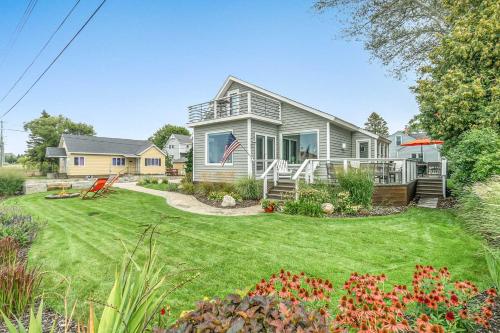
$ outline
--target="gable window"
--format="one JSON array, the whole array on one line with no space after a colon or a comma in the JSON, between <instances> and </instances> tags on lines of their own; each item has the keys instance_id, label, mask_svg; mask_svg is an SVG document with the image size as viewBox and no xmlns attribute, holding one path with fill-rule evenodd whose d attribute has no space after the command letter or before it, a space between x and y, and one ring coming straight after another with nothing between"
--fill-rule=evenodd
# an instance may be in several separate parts
<instances>
[{"instance_id":1,"label":"gable window","mask_svg":"<svg viewBox=\"0 0 500 333\"><path fill-rule=\"evenodd\" d=\"M402 141L402 137L401 135L397 135L396 138L396 145L399 146L401 145Z\"/></svg>"},{"instance_id":2,"label":"gable window","mask_svg":"<svg viewBox=\"0 0 500 333\"><path fill-rule=\"evenodd\" d=\"M224 154L225 148L229 138L229 135L233 132L229 131L223 131L225 132L209 133L206 134L206 164L216 164L220 163ZM226 165L233 163L233 154L226 160Z\"/></svg>"},{"instance_id":3,"label":"gable window","mask_svg":"<svg viewBox=\"0 0 500 333\"><path fill-rule=\"evenodd\" d=\"M74 157L74 165L77 166L84 166L85 164L85 158L80 156L81 157Z\"/></svg>"},{"instance_id":4,"label":"gable window","mask_svg":"<svg viewBox=\"0 0 500 333\"><path fill-rule=\"evenodd\" d=\"M161 166L161 158L145 158L145 166Z\"/></svg>"},{"instance_id":5,"label":"gable window","mask_svg":"<svg viewBox=\"0 0 500 333\"><path fill-rule=\"evenodd\" d=\"M301 132L303 133L289 134L283 135L282 140L282 155L283 159L287 161L291 164L301 164L306 159L318 159L318 132Z\"/></svg>"},{"instance_id":6,"label":"gable window","mask_svg":"<svg viewBox=\"0 0 500 333\"><path fill-rule=\"evenodd\" d=\"M125 164L125 158L112 158L112 165L115 166L124 166Z\"/></svg>"}]
</instances>

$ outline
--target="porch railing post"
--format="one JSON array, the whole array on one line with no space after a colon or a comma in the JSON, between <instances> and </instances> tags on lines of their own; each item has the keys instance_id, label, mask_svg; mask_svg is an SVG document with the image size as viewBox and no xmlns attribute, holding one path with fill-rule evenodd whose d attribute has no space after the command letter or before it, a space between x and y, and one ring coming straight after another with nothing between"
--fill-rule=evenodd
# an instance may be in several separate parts
<instances>
[{"instance_id":1,"label":"porch railing post","mask_svg":"<svg viewBox=\"0 0 500 333\"><path fill-rule=\"evenodd\" d=\"M343 169L346 174L348 170L348 162L345 158L343 161Z\"/></svg>"},{"instance_id":2,"label":"porch railing post","mask_svg":"<svg viewBox=\"0 0 500 333\"><path fill-rule=\"evenodd\" d=\"M217 100L215 100L213 101L214 111L214 119L218 118L217 117Z\"/></svg>"},{"instance_id":3,"label":"porch railing post","mask_svg":"<svg viewBox=\"0 0 500 333\"><path fill-rule=\"evenodd\" d=\"M402 167L402 184L406 184L407 176L407 161L409 160L405 159L403 164Z\"/></svg>"},{"instance_id":4,"label":"porch railing post","mask_svg":"<svg viewBox=\"0 0 500 333\"><path fill-rule=\"evenodd\" d=\"M266 176L263 181L263 198L266 199L268 195L268 187L267 176Z\"/></svg>"}]
</instances>

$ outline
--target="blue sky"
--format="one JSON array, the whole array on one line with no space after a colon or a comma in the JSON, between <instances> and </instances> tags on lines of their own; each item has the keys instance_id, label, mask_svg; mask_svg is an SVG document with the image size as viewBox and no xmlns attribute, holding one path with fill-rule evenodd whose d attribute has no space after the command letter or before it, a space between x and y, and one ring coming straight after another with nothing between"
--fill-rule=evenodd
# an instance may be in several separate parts
<instances>
[{"instance_id":1,"label":"blue sky","mask_svg":"<svg viewBox=\"0 0 500 333\"><path fill-rule=\"evenodd\" d=\"M359 43L338 39L339 26L331 13L319 15L312 10L313 0L265 1L142 1L109 0L95 18L27 97L4 118L7 128L20 129L23 123L38 116L43 109L52 114L59 114L94 125L99 136L145 139L166 122L183 125L187 122L187 106L211 100L228 75L233 75L334 115L361 126L371 112L376 111L387 120L391 131L402 128L417 111L416 102L408 87L413 81L398 81L390 77L379 63L370 61L369 55ZM29 20L0 70L0 96L4 94L32 59L75 2L39 0ZM16 101L71 37L98 4L100 0L82 0L69 20L22 82L0 106L1 114ZM0 2L0 60L6 52L6 47L28 1L4 0ZM26 133L7 131L6 152L21 153L25 150Z\"/></svg>"}]
</instances>

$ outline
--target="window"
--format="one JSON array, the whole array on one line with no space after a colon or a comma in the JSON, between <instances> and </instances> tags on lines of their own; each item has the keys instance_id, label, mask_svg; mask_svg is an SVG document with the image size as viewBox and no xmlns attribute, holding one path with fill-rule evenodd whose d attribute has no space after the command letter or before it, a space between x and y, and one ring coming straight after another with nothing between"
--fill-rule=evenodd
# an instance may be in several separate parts
<instances>
[{"instance_id":1,"label":"window","mask_svg":"<svg viewBox=\"0 0 500 333\"><path fill-rule=\"evenodd\" d=\"M229 136L232 132L228 131L223 132L215 133L208 133L206 139L207 137L206 156L206 164L216 164L221 162L227 142L228 142ZM232 164L233 160L233 154L227 159L226 164Z\"/></svg>"},{"instance_id":2,"label":"window","mask_svg":"<svg viewBox=\"0 0 500 333\"><path fill-rule=\"evenodd\" d=\"M415 154L417 153L412 153L411 156L411 158L416 159L423 159L423 154L421 153Z\"/></svg>"},{"instance_id":3,"label":"window","mask_svg":"<svg viewBox=\"0 0 500 333\"><path fill-rule=\"evenodd\" d=\"M125 164L125 158L112 158L112 165L115 166L124 166Z\"/></svg>"},{"instance_id":4,"label":"window","mask_svg":"<svg viewBox=\"0 0 500 333\"><path fill-rule=\"evenodd\" d=\"M145 166L161 166L161 158L145 158Z\"/></svg>"},{"instance_id":5,"label":"window","mask_svg":"<svg viewBox=\"0 0 500 333\"><path fill-rule=\"evenodd\" d=\"M85 161L84 157L74 157L74 165L77 166L83 166L85 165Z\"/></svg>"},{"instance_id":6,"label":"window","mask_svg":"<svg viewBox=\"0 0 500 333\"><path fill-rule=\"evenodd\" d=\"M306 159L318 159L318 132L303 132L305 133L289 134L283 135L282 139L283 155L283 159L287 161L292 164L300 164Z\"/></svg>"},{"instance_id":7,"label":"window","mask_svg":"<svg viewBox=\"0 0 500 333\"><path fill-rule=\"evenodd\" d=\"M402 141L402 137L401 135L397 135L396 138L396 144L397 146L401 145Z\"/></svg>"},{"instance_id":8,"label":"window","mask_svg":"<svg viewBox=\"0 0 500 333\"><path fill-rule=\"evenodd\" d=\"M175 145L169 145L168 148L170 149L174 149L175 147Z\"/></svg>"}]
</instances>

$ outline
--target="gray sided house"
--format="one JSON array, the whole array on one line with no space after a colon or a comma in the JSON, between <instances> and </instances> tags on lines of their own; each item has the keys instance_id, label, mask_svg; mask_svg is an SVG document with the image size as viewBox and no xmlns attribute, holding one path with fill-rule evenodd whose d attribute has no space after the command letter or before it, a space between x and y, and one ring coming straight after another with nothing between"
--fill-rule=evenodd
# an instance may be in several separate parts
<instances>
[{"instance_id":1,"label":"gray sided house","mask_svg":"<svg viewBox=\"0 0 500 333\"><path fill-rule=\"evenodd\" d=\"M260 176L275 159L285 160L291 168L297 168L307 159L376 158L388 157L390 140L360 128L348 122L326 113L234 77L229 76L213 100L189 107L189 125L193 130L193 180L197 182L203 181L216 182L233 182L240 178ZM224 166L220 164L230 132L235 136L242 145L229 158Z\"/></svg>"},{"instance_id":2,"label":"gray sided house","mask_svg":"<svg viewBox=\"0 0 500 333\"><path fill-rule=\"evenodd\" d=\"M397 131L389 136L388 139L392 141L389 146L389 157L394 158L414 158L423 160L425 162L441 162L441 157L440 150L442 145L413 146L407 147L400 145L417 139L423 139L428 137L427 134L422 132L418 133L409 133L406 131Z\"/></svg>"}]
</instances>

